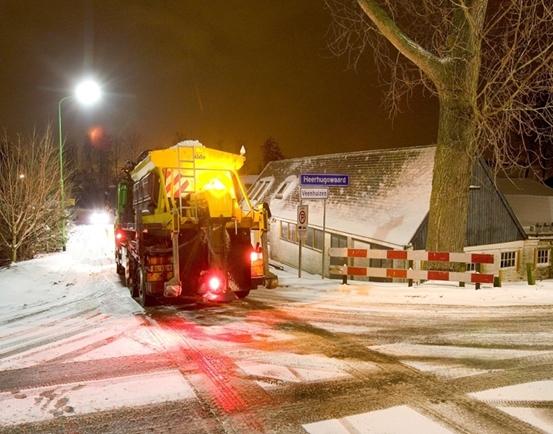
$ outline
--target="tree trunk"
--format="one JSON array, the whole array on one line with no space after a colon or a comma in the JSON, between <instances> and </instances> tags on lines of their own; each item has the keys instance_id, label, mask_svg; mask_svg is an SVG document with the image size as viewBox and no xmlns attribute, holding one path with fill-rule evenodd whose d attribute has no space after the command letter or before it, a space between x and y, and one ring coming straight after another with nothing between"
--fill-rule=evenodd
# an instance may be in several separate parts
<instances>
[{"instance_id":1,"label":"tree trunk","mask_svg":"<svg viewBox=\"0 0 553 434\"><path fill-rule=\"evenodd\" d=\"M471 105L457 97L440 97L440 113L438 137L438 142L435 157L426 246L429 251L451 251L462 252L465 245L467 223L469 191L471 172L471 158L469 154L470 145L474 139L475 131Z\"/></svg>"},{"instance_id":2,"label":"tree trunk","mask_svg":"<svg viewBox=\"0 0 553 434\"><path fill-rule=\"evenodd\" d=\"M17 260L17 253L18 249L16 245L12 245L11 250L11 259L14 264Z\"/></svg>"}]
</instances>

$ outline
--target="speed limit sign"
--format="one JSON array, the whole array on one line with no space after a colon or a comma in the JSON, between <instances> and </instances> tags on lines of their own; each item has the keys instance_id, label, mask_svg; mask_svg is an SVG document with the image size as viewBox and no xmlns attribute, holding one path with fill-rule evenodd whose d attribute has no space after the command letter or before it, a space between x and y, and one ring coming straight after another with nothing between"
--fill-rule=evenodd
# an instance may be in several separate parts
<instances>
[{"instance_id":1,"label":"speed limit sign","mask_svg":"<svg viewBox=\"0 0 553 434\"><path fill-rule=\"evenodd\" d=\"M308 205L298 205L297 210L297 229L299 234L301 235L307 231L308 221Z\"/></svg>"}]
</instances>

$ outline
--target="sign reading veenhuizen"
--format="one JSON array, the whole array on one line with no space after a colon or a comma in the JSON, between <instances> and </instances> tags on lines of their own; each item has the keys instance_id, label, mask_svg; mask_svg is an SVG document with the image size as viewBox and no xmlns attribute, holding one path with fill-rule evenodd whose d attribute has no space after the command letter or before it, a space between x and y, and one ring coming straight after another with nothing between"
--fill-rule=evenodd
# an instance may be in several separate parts
<instances>
[{"instance_id":1,"label":"sign reading veenhuizen","mask_svg":"<svg viewBox=\"0 0 553 434\"><path fill-rule=\"evenodd\" d=\"M327 199L328 197L328 188L302 188L301 191L301 199Z\"/></svg>"},{"instance_id":2,"label":"sign reading veenhuizen","mask_svg":"<svg viewBox=\"0 0 553 434\"><path fill-rule=\"evenodd\" d=\"M316 174L306 173L300 175L300 184L303 186L324 186L328 187L335 186L349 186L349 175L339 174Z\"/></svg>"}]
</instances>

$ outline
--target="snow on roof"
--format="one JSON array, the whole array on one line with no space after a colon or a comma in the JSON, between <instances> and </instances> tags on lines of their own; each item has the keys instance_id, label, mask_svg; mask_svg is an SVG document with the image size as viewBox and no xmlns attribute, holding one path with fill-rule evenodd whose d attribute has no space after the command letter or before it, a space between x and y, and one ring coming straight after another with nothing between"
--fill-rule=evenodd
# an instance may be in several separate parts
<instances>
[{"instance_id":1,"label":"snow on roof","mask_svg":"<svg viewBox=\"0 0 553 434\"><path fill-rule=\"evenodd\" d=\"M527 178L497 178L497 184L502 193L506 195L521 195L544 196L553 196L553 189L536 180Z\"/></svg>"},{"instance_id":2,"label":"snow on roof","mask_svg":"<svg viewBox=\"0 0 553 434\"><path fill-rule=\"evenodd\" d=\"M349 187L330 187L327 203L326 229L359 236L376 242L380 241L401 246L408 244L428 212L430 199L435 146L415 147L322 155L318 156L275 161L268 164L260 175L258 182L268 177L273 177L275 181L260 200L269 202L273 216L279 219L296 220L296 208L300 199L299 177L300 173L314 173L345 174L349 175ZM323 201L304 200L309 206L309 225L322 228L322 217ZM287 195L277 194L286 180L290 181L292 175L296 175L294 189L286 188Z\"/></svg>"},{"instance_id":3,"label":"snow on roof","mask_svg":"<svg viewBox=\"0 0 553 434\"><path fill-rule=\"evenodd\" d=\"M546 223L550 225L553 221L553 189L533 179L521 178L503 178L496 181L499 188L505 196L517 218L523 227L527 228L533 225Z\"/></svg>"},{"instance_id":4,"label":"snow on roof","mask_svg":"<svg viewBox=\"0 0 553 434\"><path fill-rule=\"evenodd\" d=\"M553 196L506 194L505 196L521 225L525 228L538 224L551 224L553 221Z\"/></svg>"},{"instance_id":5,"label":"snow on roof","mask_svg":"<svg viewBox=\"0 0 553 434\"><path fill-rule=\"evenodd\" d=\"M185 147L204 147L202 143L197 140L186 140L179 142L170 148Z\"/></svg>"}]
</instances>

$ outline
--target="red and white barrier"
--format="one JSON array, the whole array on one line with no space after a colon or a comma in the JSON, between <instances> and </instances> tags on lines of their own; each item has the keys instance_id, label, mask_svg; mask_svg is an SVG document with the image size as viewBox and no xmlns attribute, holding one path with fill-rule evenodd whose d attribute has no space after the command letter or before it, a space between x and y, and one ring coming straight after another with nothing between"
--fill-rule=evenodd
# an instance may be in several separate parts
<instances>
[{"instance_id":1,"label":"red and white barrier","mask_svg":"<svg viewBox=\"0 0 553 434\"><path fill-rule=\"evenodd\" d=\"M396 278L418 280L429 280L452 281L471 283L493 283L494 279L493 274L486 274L463 272L453 272L433 270L420 270L402 269L346 266L333 265L329 267L330 274L350 276L376 277L383 278Z\"/></svg>"},{"instance_id":2,"label":"red and white barrier","mask_svg":"<svg viewBox=\"0 0 553 434\"><path fill-rule=\"evenodd\" d=\"M331 274L346 276L355 276L420 280L454 281L479 284L484 283L494 283L494 274L485 274L465 272L455 272L435 270L421 270L367 267L359 267L344 265L332 265L328 268ZM490 254L472 253L431 252L422 250L389 250L367 249L335 248L329 248L330 257L340 257L397 260L409 260L465 263L488 264L494 264L494 255Z\"/></svg>"},{"instance_id":3,"label":"red and white barrier","mask_svg":"<svg viewBox=\"0 0 553 434\"><path fill-rule=\"evenodd\" d=\"M490 254L472 253L460 253L436 252L421 250L388 250L366 249L340 248L329 248L329 255L333 257L367 258L374 259L409 260L437 261L446 262L475 263L494 264L494 255Z\"/></svg>"}]
</instances>

